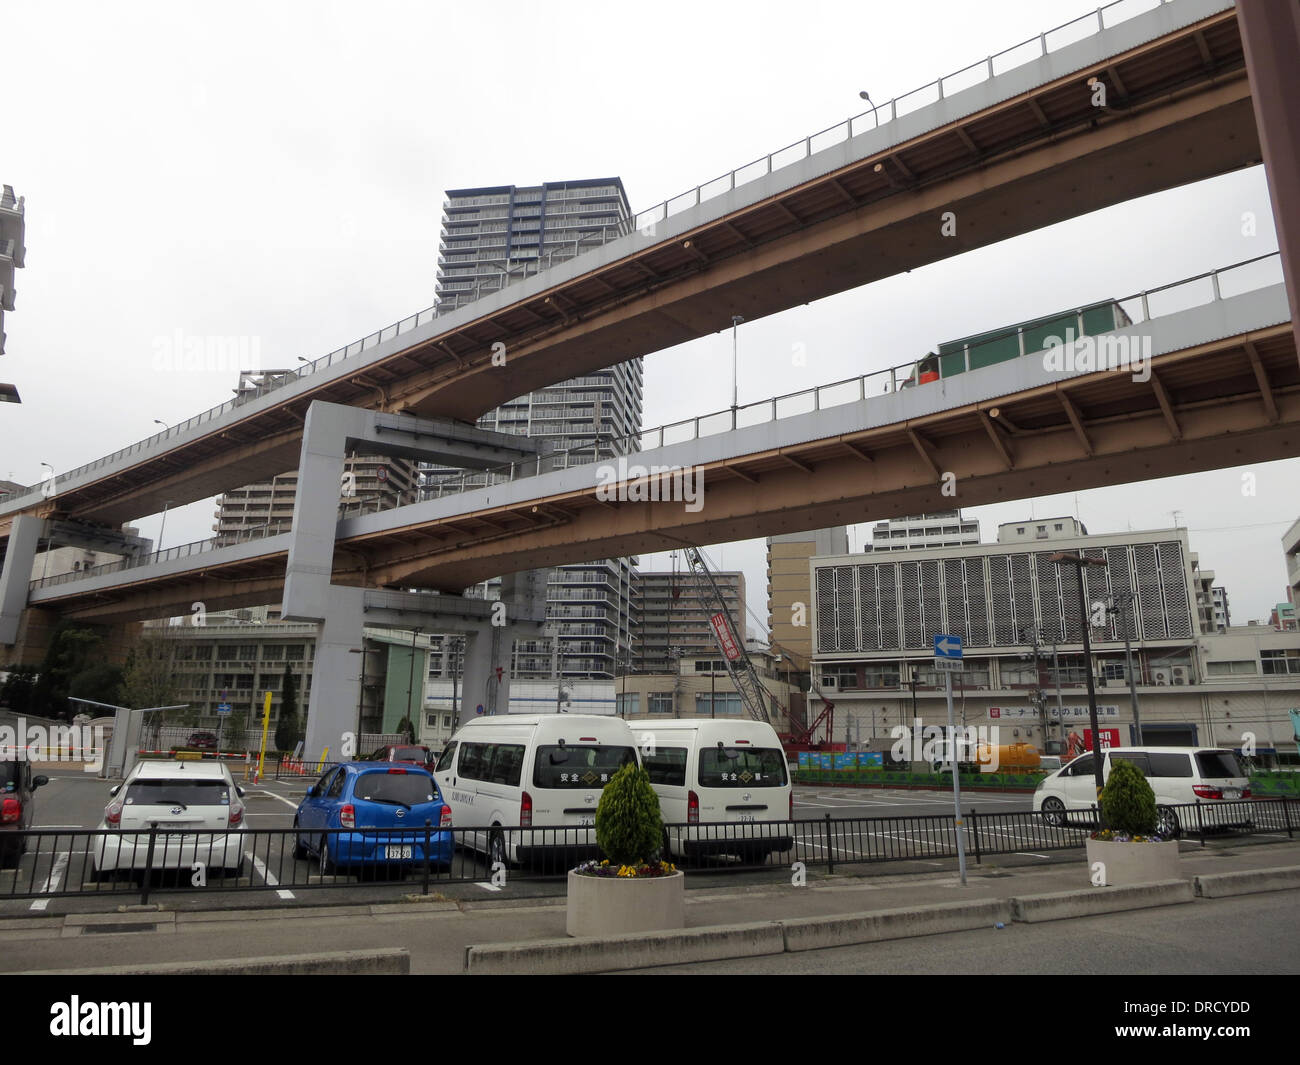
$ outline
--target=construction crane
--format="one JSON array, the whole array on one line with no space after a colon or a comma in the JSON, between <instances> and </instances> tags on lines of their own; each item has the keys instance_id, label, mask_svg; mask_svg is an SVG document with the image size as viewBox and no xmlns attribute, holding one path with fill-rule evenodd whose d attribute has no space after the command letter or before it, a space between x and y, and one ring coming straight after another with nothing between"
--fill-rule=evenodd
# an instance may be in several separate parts
<instances>
[{"instance_id":1,"label":"construction crane","mask_svg":"<svg viewBox=\"0 0 1300 1065\"><path fill-rule=\"evenodd\" d=\"M709 612L711 627L729 676L752 719L770 723L772 718L766 703L773 697L763 686L756 670L745 648L743 639L738 637L736 627L717 584L700 551L693 548L686 551L687 562L697 579L701 597Z\"/></svg>"}]
</instances>

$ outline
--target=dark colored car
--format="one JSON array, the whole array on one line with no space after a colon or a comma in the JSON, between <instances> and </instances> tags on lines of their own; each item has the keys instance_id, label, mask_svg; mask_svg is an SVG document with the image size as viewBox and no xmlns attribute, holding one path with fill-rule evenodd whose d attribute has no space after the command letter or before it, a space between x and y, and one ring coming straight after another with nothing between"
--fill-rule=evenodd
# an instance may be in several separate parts
<instances>
[{"instance_id":1,"label":"dark colored car","mask_svg":"<svg viewBox=\"0 0 1300 1065\"><path fill-rule=\"evenodd\" d=\"M429 863L439 869L450 869L454 850L450 808L444 801L433 776L421 767L400 763L378 764L374 761L350 762L328 769L308 791L295 815L295 858L318 857L322 874L359 867L405 870L422 866L425 860L425 843L427 831Z\"/></svg>"},{"instance_id":2,"label":"dark colored car","mask_svg":"<svg viewBox=\"0 0 1300 1065\"><path fill-rule=\"evenodd\" d=\"M375 751L367 760L376 761L412 764L431 769L436 762L436 756L427 746L415 745L387 745Z\"/></svg>"},{"instance_id":3,"label":"dark colored car","mask_svg":"<svg viewBox=\"0 0 1300 1065\"><path fill-rule=\"evenodd\" d=\"M35 789L48 783L48 776L32 774L30 763L24 760L0 759L0 868L17 864L21 855L27 849L28 839L17 836L19 832L31 829L34 817L33 793Z\"/></svg>"},{"instance_id":4,"label":"dark colored car","mask_svg":"<svg viewBox=\"0 0 1300 1065\"><path fill-rule=\"evenodd\" d=\"M218 740L215 733L208 731L198 731L191 733L187 741L187 747L195 749L205 749L216 750L218 746Z\"/></svg>"}]
</instances>

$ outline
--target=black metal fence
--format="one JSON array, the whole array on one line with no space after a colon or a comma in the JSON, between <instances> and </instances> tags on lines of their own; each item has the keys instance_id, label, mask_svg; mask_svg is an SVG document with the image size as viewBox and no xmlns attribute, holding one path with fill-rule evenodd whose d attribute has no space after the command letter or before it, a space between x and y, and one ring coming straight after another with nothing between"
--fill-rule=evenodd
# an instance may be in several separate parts
<instances>
[{"instance_id":1,"label":"black metal fence","mask_svg":"<svg viewBox=\"0 0 1300 1065\"><path fill-rule=\"evenodd\" d=\"M297 898L298 892L382 882L407 882L406 890L428 894L438 884L476 881L496 888L513 879L540 880L562 877L579 861L599 857L593 828L444 828L430 823L399 830L318 828L252 829L227 833L180 831L154 826L144 831L38 830L0 834L0 899L38 899L65 896L128 896L144 904L157 892L194 891L208 892L271 891ZM1097 823L1095 808L1055 817L1034 812L965 812L959 821L951 815L817 819L801 821L665 825L663 858L683 868L713 872L789 869L796 862L833 871L844 866L908 861L942 863L956 857L957 832L962 832L966 854L976 863L994 855L1031 854L1082 848ZM1300 825L1300 798L1190 804L1172 807L1183 838L1201 842L1224 833L1272 834L1292 838Z\"/></svg>"}]
</instances>

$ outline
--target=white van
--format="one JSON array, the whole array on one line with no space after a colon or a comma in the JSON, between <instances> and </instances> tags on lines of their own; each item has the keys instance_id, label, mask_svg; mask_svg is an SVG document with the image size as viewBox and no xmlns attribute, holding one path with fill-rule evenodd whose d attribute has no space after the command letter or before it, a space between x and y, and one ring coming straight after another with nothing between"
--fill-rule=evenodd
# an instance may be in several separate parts
<instances>
[{"instance_id":1,"label":"white van","mask_svg":"<svg viewBox=\"0 0 1300 1065\"><path fill-rule=\"evenodd\" d=\"M792 849L793 794L785 753L771 724L752 720L672 719L637 722L631 733L659 800L665 826L702 826L667 828L672 856L693 858L714 854L729 854L754 862Z\"/></svg>"},{"instance_id":2,"label":"white van","mask_svg":"<svg viewBox=\"0 0 1300 1065\"><path fill-rule=\"evenodd\" d=\"M619 768L638 759L627 722L617 717L564 714L518 715L506 713L471 721L458 730L441 753L434 774L457 829L472 828L484 831L456 834L458 844L483 852L490 863L531 862L550 858L560 862L595 855L594 817L603 787ZM521 827L548 830L532 832L490 830Z\"/></svg>"},{"instance_id":3,"label":"white van","mask_svg":"<svg viewBox=\"0 0 1300 1065\"><path fill-rule=\"evenodd\" d=\"M1157 832L1166 839L1176 838L1184 826L1176 806L1188 804L1209 804L1251 798L1250 783L1232 751L1223 748L1171 747L1114 747L1104 751L1103 780L1108 780L1113 763L1124 759L1138 766L1154 792L1158 817ZM1033 810L1041 812L1049 825L1060 825L1069 820L1068 811L1090 809L1097 801L1093 753L1085 753L1042 780L1034 793ZM1243 807L1227 807L1200 815L1206 826L1221 827L1249 821Z\"/></svg>"}]
</instances>

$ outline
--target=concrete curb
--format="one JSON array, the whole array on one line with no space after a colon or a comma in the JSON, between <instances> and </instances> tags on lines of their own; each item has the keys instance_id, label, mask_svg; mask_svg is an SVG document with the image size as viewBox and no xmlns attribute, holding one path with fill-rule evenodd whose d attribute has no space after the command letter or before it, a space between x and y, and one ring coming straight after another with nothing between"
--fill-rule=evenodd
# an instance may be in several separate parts
<instances>
[{"instance_id":1,"label":"concrete curb","mask_svg":"<svg viewBox=\"0 0 1300 1065\"><path fill-rule=\"evenodd\" d=\"M1010 899L1016 922L1033 923L1184 903L1194 901L1193 885L1189 880L1173 879L1138 885L1093 888L1015 897Z\"/></svg>"},{"instance_id":2,"label":"concrete curb","mask_svg":"<svg viewBox=\"0 0 1300 1065\"><path fill-rule=\"evenodd\" d=\"M408 975L410 971L410 957L406 948L345 951L312 954L180 962L142 963L92 968L40 970L14 974L35 976L54 975Z\"/></svg>"},{"instance_id":3,"label":"concrete curb","mask_svg":"<svg viewBox=\"0 0 1300 1065\"><path fill-rule=\"evenodd\" d=\"M658 965L719 960L778 954L785 952L784 932L777 921L746 924L723 925L664 932L649 932L600 938L568 938L543 940L529 943L473 946L466 948L465 969L472 974L517 974L560 975L604 972Z\"/></svg>"},{"instance_id":4,"label":"concrete curb","mask_svg":"<svg viewBox=\"0 0 1300 1065\"><path fill-rule=\"evenodd\" d=\"M1273 869L1249 870L1218 874L1196 876L1193 881L1196 896L1204 898L1216 898L1300 888L1300 865Z\"/></svg>"},{"instance_id":5,"label":"concrete curb","mask_svg":"<svg viewBox=\"0 0 1300 1065\"><path fill-rule=\"evenodd\" d=\"M897 939L990 927L1011 921L1011 900L997 899L952 903L944 903L843 915L790 919L779 922L784 932L786 952L793 952Z\"/></svg>"}]
</instances>

